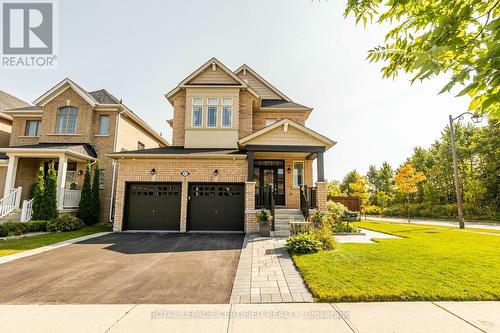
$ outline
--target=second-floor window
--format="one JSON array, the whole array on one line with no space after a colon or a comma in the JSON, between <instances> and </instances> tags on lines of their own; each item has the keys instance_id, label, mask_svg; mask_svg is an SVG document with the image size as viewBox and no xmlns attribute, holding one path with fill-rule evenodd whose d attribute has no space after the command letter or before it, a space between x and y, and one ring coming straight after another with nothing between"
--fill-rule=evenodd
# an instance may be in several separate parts
<instances>
[{"instance_id":1,"label":"second-floor window","mask_svg":"<svg viewBox=\"0 0 500 333\"><path fill-rule=\"evenodd\" d=\"M109 115L100 115L99 118L99 130L98 134L101 135L108 135L109 133Z\"/></svg>"},{"instance_id":2,"label":"second-floor window","mask_svg":"<svg viewBox=\"0 0 500 333\"><path fill-rule=\"evenodd\" d=\"M207 111L207 127L216 127L217 125L217 106L208 106Z\"/></svg>"},{"instance_id":3,"label":"second-floor window","mask_svg":"<svg viewBox=\"0 0 500 333\"><path fill-rule=\"evenodd\" d=\"M74 107L63 107L58 110L57 121L57 134L75 134L77 125L78 113L78 109Z\"/></svg>"},{"instance_id":4,"label":"second-floor window","mask_svg":"<svg viewBox=\"0 0 500 333\"><path fill-rule=\"evenodd\" d=\"M222 124L221 122L222 127L232 127L232 109L233 99L231 98L222 98Z\"/></svg>"},{"instance_id":5,"label":"second-floor window","mask_svg":"<svg viewBox=\"0 0 500 333\"><path fill-rule=\"evenodd\" d=\"M41 128L41 121L39 120L28 120L26 121L25 136L29 136L34 137L40 136Z\"/></svg>"},{"instance_id":6,"label":"second-floor window","mask_svg":"<svg viewBox=\"0 0 500 333\"><path fill-rule=\"evenodd\" d=\"M192 105L193 103L192 114L192 126L195 127L201 127L202 125L203 104L203 99L200 97L195 97L197 98L193 98Z\"/></svg>"}]
</instances>

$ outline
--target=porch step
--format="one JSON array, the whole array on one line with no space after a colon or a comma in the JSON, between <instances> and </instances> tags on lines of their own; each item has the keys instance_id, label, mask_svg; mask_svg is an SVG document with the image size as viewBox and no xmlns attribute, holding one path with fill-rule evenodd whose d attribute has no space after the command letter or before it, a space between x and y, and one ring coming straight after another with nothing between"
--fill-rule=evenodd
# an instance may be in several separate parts
<instances>
[{"instance_id":1,"label":"porch step","mask_svg":"<svg viewBox=\"0 0 500 333\"><path fill-rule=\"evenodd\" d=\"M275 231L271 232L271 236L278 237L286 237L290 236L290 222L304 222L305 220L300 210L298 209L284 209L276 208L275 211L274 221L275 227Z\"/></svg>"},{"instance_id":2,"label":"porch step","mask_svg":"<svg viewBox=\"0 0 500 333\"><path fill-rule=\"evenodd\" d=\"M16 209L14 210L2 218L0 220L1 222L12 221L20 221L22 210L20 209Z\"/></svg>"}]
</instances>

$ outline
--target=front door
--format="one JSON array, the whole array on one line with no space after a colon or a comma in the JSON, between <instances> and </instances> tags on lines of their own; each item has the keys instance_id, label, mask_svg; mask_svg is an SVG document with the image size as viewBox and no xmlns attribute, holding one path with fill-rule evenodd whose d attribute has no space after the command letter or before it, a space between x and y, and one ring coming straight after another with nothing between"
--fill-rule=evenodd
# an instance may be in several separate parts
<instances>
[{"instance_id":1,"label":"front door","mask_svg":"<svg viewBox=\"0 0 500 333\"><path fill-rule=\"evenodd\" d=\"M285 178L283 161L266 161L255 161L254 172L254 179L256 182L256 207L262 207L266 206L267 202L268 191L273 190L275 205L281 206L285 206Z\"/></svg>"}]
</instances>

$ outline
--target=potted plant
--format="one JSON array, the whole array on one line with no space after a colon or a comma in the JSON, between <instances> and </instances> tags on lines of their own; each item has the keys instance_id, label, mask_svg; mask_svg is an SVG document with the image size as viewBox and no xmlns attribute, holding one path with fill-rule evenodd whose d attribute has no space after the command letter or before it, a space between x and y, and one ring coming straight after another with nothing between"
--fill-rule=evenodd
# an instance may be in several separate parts
<instances>
[{"instance_id":1,"label":"potted plant","mask_svg":"<svg viewBox=\"0 0 500 333\"><path fill-rule=\"evenodd\" d=\"M259 231L261 236L266 237L270 237L270 224L272 220L272 218L271 214L267 211L264 209L257 213L257 219L259 223Z\"/></svg>"}]
</instances>

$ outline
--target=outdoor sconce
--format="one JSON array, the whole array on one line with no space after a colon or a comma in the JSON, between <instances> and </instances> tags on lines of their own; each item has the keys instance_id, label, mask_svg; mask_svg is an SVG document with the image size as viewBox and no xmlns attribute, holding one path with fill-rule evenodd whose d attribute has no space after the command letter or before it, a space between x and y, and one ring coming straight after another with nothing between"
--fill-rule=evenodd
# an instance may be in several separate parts
<instances>
[{"instance_id":1,"label":"outdoor sconce","mask_svg":"<svg viewBox=\"0 0 500 333\"><path fill-rule=\"evenodd\" d=\"M215 172L213 173L214 177L216 177L220 174L219 173L217 169L213 171Z\"/></svg>"},{"instance_id":2,"label":"outdoor sconce","mask_svg":"<svg viewBox=\"0 0 500 333\"><path fill-rule=\"evenodd\" d=\"M78 173L79 177L80 176L83 174L83 170L79 170Z\"/></svg>"},{"instance_id":3,"label":"outdoor sconce","mask_svg":"<svg viewBox=\"0 0 500 333\"><path fill-rule=\"evenodd\" d=\"M287 169L287 173L290 174L291 173L291 169L289 166Z\"/></svg>"},{"instance_id":4,"label":"outdoor sconce","mask_svg":"<svg viewBox=\"0 0 500 333\"><path fill-rule=\"evenodd\" d=\"M156 174L156 171L154 167L152 170L151 168L150 175L153 176Z\"/></svg>"}]
</instances>

